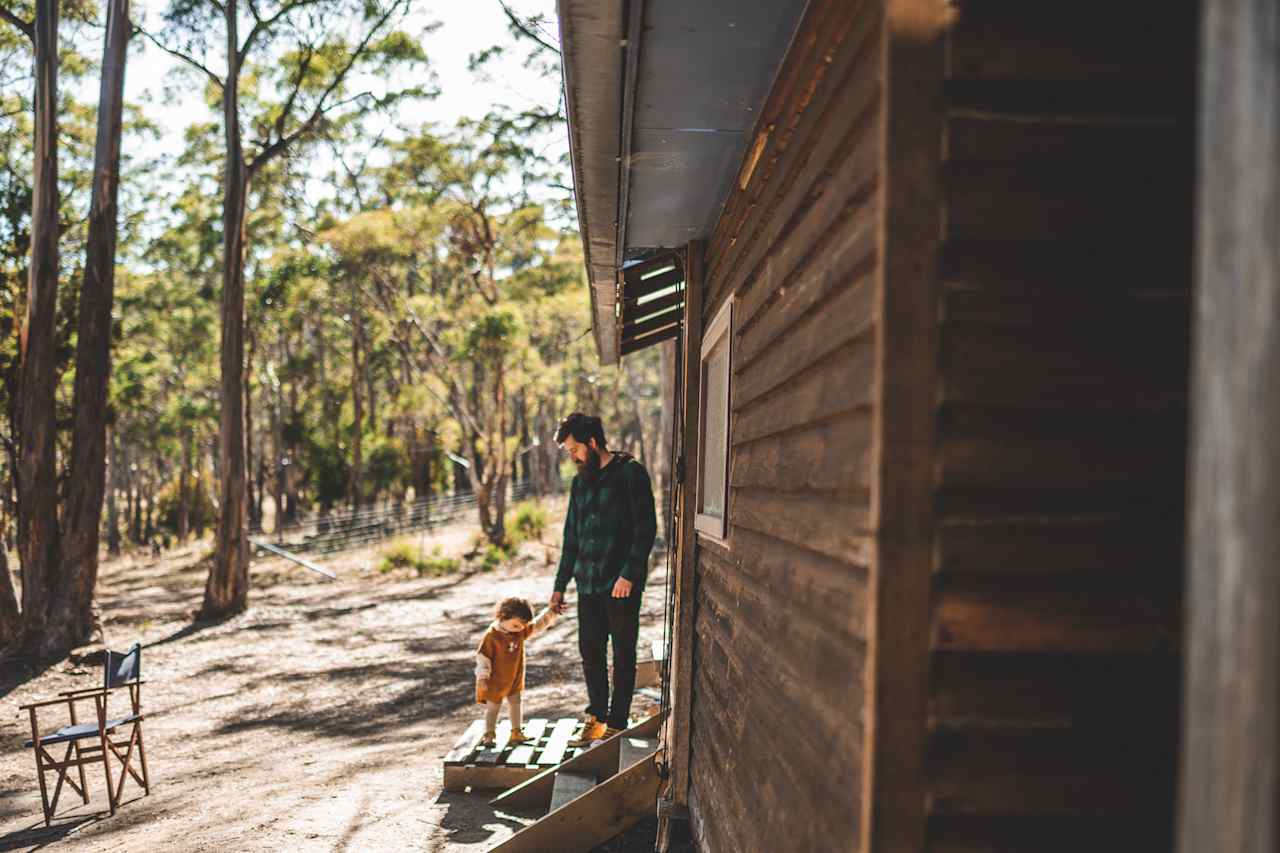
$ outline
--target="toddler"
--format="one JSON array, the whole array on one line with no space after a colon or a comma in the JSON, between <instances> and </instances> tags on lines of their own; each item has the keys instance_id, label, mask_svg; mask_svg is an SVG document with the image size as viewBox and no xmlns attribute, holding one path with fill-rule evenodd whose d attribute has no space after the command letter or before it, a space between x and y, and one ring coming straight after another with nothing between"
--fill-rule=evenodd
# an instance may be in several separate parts
<instances>
[{"instance_id":1,"label":"toddler","mask_svg":"<svg viewBox=\"0 0 1280 853\"><path fill-rule=\"evenodd\" d=\"M502 700L507 699L511 725L509 744L515 745L529 740L522 732L522 715L521 698L524 687L525 661L524 643L530 638L545 630L557 618L555 612L545 607L535 618L526 598L505 598L497 607L494 620L485 632L476 654L477 703L486 705L485 731L479 745L492 747L496 739L496 725Z\"/></svg>"}]
</instances>

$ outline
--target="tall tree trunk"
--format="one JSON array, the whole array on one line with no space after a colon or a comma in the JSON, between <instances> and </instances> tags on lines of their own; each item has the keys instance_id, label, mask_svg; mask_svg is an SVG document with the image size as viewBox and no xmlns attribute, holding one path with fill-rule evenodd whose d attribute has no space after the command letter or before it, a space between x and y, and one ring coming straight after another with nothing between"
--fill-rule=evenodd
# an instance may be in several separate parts
<instances>
[{"instance_id":1,"label":"tall tree trunk","mask_svg":"<svg viewBox=\"0 0 1280 853\"><path fill-rule=\"evenodd\" d=\"M144 540L148 545L152 544L154 538L156 533L154 508L155 508L155 491L152 483L148 482L145 486L146 507Z\"/></svg>"},{"instance_id":2,"label":"tall tree trunk","mask_svg":"<svg viewBox=\"0 0 1280 853\"><path fill-rule=\"evenodd\" d=\"M22 626L21 618L5 551L0 547L0 648L5 647L19 636Z\"/></svg>"},{"instance_id":3,"label":"tall tree trunk","mask_svg":"<svg viewBox=\"0 0 1280 853\"><path fill-rule=\"evenodd\" d=\"M69 487L64 516L63 554L65 575L55 613L66 649L89 641L95 625L93 599L98 572L98 556L106 471L107 392L110 371L111 313L113 303L122 107L127 47L130 32L128 0L108 0L107 21L102 67L94 171L84 276L80 295L73 409L75 414Z\"/></svg>"},{"instance_id":4,"label":"tall tree trunk","mask_svg":"<svg viewBox=\"0 0 1280 853\"><path fill-rule=\"evenodd\" d=\"M351 504L356 511L362 506L362 491L363 461L362 455L363 401L362 389L363 383L361 357L362 341L362 325L356 312L358 308L353 304L352 310L353 324L351 389L353 408L352 439L352 463L349 490Z\"/></svg>"},{"instance_id":5,"label":"tall tree trunk","mask_svg":"<svg viewBox=\"0 0 1280 853\"><path fill-rule=\"evenodd\" d=\"M192 431L189 427L184 429L181 435L182 447L182 460L179 478L177 517L177 539L179 543L185 541L190 530L190 514L192 493L190 484L193 452L192 444L193 440Z\"/></svg>"},{"instance_id":6,"label":"tall tree trunk","mask_svg":"<svg viewBox=\"0 0 1280 853\"><path fill-rule=\"evenodd\" d=\"M113 556L118 556L120 552L120 537L118 513L117 494L120 484L118 441L117 430L113 427L110 431L109 487L106 495L107 513L108 517L107 530L108 553Z\"/></svg>"},{"instance_id":7,"label":"tall tree trunk","mask_svg":"<svg viewBox=\"0 0 1280 853\"><path fill-rule=\"evenodd\" d=\"M284 496L286 488L287 467L282 462L286 454L283 436L281 410L282 405L281 394L282 386L277 381L274 385L274 392L272 401L268 408L270 436L272 452L270 462L271 469L270 482L271 493L275 509L274 520L274 531L278 534L284 530L286 512L284 504Z\"/></svg>"},{"instance_id":8,"label":"tall tree trunk","mask_svg":"<svg viewBox=\"0 0 1280 853\"><path fill-rule=\"evenodd\" d=\"M246 324L245 333L247 340L247 355L244 365L243 389L244 393L245 466L247 485L247 503L248 531L253 532L261 532L261 480L260 449L256 454L254 448L255 434L253 416L253 373L256 351L256 335L252 326ZM255 477L255 462L259 464Z\"/></svg>"},{"instance_id":9,"label":"tall tree trunk","mask_svg":"<svg viewBox=\"0 0 1280 853\"><path fill-rule=\"evenodd\" d=\"M62 582L55 465L55 414L56 358L54 335L59 265L59 207L57 177L57 144L58 0L36 0L34 30L36 71L34 168L30 259L26 315L20 342L19 430L18 499L19 551L23 574L23 650L40 658L54 656L65 646L66 633L55 621L55 594Z\"/></svg>"},{"instance_id":10,"label":"tall tree trunk","mask_svg":"<svg viewBox=\"0 0 1280 853\"><path fill-rule=\"evenodd\" d=\"M296 462L297 456L297 430L292 428L299 421L299 408L298 379L296 375L289 382L288 407L288 424L290 428L286 434L285 445L288 461L284 473L285 506L286 522L291 524L297 521L299 512L297 489L298 479ZM288 337L286 333L282 338L286 364L291 360Z\"/></svg>"},{"instance_id":11,"label":"tall tree trunk","mask_svg":"<svg viewBox=\"0 0 1280 853\"><path fill-rule=\"evenodd\" d=\"M223 220L224 254L221 311L221 404L219 442L222 476L215 558L207 580L202 612L207 617L243 611L248 602L247 480L243 382L244 354L244 269L246 200L250 178L243 157L239 124L237 0L226 0L224 5L227 36L228 71L224 83L223 103L226 144Z\"/></svg>"}]
</instances>

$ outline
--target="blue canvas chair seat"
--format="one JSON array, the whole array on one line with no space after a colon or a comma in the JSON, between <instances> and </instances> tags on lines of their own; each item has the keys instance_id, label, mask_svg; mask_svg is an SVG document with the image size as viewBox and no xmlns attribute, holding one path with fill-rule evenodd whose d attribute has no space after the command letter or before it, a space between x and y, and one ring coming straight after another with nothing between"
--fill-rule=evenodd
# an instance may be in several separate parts
<instances>
[{"instance_id":1,"label":"blue canvas chair seat","mask_svg":"<svg viewBox=\"0 0 1280 853\"><path fill-rule=\"evenodd\" d=\"M50 825L64 783L81 796L86 805L89 800L84 766L99 763L103 765L111 814L115 813L127 777L131 777L149 795L149 783L142 733L143 714L141 708L140 645L136 644L125 653L107 651L104 656L103 682L101 687L63 692L60 698L18 706L30 714L31 736L23 745L33 750L46 825ZM37 711L58 706L66 707L70 722L52 732L41 734ZM108 704L111 696L122 688L128 691L130 710L125 716L108 718ZM77 717L77 703L93 703L93 722L81 722ZM58 775L50 797L46 776L50 772ZM62 756L56 755L48 748L66 744ZM113 762L119 766L118 783L112 777ZM127 739L123 739L123 729L128 729ZM132 764L136 753L138 769ZM76 770L78 781L69 774Z\"/></svg>"},{"instance_id":2,"label":"blue canvas chair seat","mask_svg":"<svg viewBox=\"0 0 1280 853\"><path fill-rule=\"evenodd\" d=\"M97 723L84 723L66 726L51 734L40 736L41 745L49 745L98 736L99 730ZM103 730L107 732L113 731L121 726L140 719L140 715L130 715L126 717L107 721ZM24 743L24 749L33 747L33 741L27 739Z\"/></svg>"}]
</instances>

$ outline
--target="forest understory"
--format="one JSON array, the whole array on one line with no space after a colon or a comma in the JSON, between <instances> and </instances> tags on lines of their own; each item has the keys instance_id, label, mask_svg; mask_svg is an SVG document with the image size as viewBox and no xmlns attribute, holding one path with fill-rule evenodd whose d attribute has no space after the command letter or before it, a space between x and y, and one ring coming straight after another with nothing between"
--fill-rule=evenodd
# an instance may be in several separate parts
<instances>
[{"instance_id":1,"label":"forest understory","mask_svg":"<svg viewBox=\"0 0 1280 853\"><path fill-rule=\"evenodd\" d=\"M30 726L16 705L100 682L101 666L67 660L37 673L12 667L0 674L0 850L187 851L482 851L536 816L495 812L485 795L442 792L442 758L475 715L472 652L497 600L508 595L526 596L538 607L552 592L555 551L551 545L529 541L512 560L492 570L466 567L440 578L378 570L383 545L332 556L322 562L339 576L333 582L277 557L253 562L253 595L247 612L221 622L194 622L206 578L208 541L178 548L161 558L127 556L104 563L98 598L110 647L143 643L145 738L152 790L149 797L128 783L118 814L109 817L101 767L89 767L90 805L84 806L66 789L54 827L43 827L32 753L22 747ZM576 715L585 702L576 638L576 617L572 610L529 650L525 717ZM640 648L661 635L665 573L660 565L652 571L645 599ZM474 522L437 530L423 544L455 556L471 548ZM652 820L603 848L615 852L653 850ZM559 526L553 519L542 541L552 543ZM647 711L648 699L637 697L635 712Z\"/></svg>"}]
</instances>

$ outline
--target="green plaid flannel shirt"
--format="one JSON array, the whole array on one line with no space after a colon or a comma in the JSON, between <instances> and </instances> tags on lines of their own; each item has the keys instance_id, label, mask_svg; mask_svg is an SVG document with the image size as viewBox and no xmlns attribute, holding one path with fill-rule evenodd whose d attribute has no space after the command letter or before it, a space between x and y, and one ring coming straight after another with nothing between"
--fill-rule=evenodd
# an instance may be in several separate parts
<instances>
[{"instance_id":1,"label":"green plaid flannel shirt","mask_svg":"<svg viewBox=\"0 0 1280 853\"><path fill-rule=\"evenodd\" d=\"M555 583L555 591L564 592L571 578L575 580L579 594L609 593L619 576L631 581L637 594L643 589L647 577L648 559L656 537L656 518L654 497L649 475L641 463L627 454L614 453L610 463L601 470L595 484L587 484L579 474L572 481L568 512L565 521L562 552Z\"/></svg>"}]
</instances>

